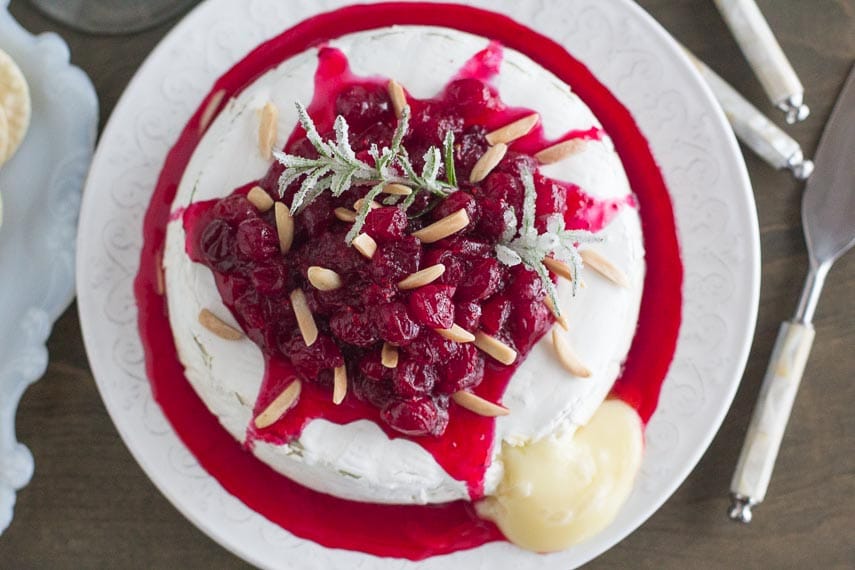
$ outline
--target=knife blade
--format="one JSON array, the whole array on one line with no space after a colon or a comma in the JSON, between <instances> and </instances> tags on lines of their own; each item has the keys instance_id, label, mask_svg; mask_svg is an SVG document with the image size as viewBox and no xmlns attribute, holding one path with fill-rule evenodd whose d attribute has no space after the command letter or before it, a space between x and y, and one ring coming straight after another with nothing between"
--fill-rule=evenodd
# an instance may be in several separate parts
<instances>
[{"instance_id":1,"label":"knife blade","mask_svg":"<svg viewBox=\"0 0 855 570\"><path fill-rule=\"evenodd\" d=\"M810 264L806 281L794 319L782 324L761 388L731 485L732 504L728 514L735 521L746 523L752 519L752 507L764 500L783 436L814 338L813 318L822 287L832 264L855 244L855 162L851 155L855 142L855 67L853 67L838 99L822 137L815 159L815 172L808 181L802 204L802 216Z\"/></svg>"}]
</instances>

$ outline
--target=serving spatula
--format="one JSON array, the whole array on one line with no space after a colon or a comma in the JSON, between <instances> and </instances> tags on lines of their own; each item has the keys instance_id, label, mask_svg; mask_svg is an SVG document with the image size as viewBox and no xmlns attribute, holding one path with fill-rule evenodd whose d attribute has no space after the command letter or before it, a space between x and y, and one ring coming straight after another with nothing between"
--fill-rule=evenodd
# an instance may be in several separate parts
<instances>
[{"instance_id":1,"label":"serving spatula","mask_svg":"<svg viewBox=\"0 0 855 570\"><path fill-rule=\"evenodd\" d=\"M763 501L785 429L814 338L813 317L824 282L832 264L855 244L855 67L853 67L825 129L815 159L815 171L808 180L802 203L802 217L810 264L806 281L794 319L782 323L731 484L732 505L728 513L731 519L746 523L752 519L752 507Z\"/></svg>"}]
</instances>

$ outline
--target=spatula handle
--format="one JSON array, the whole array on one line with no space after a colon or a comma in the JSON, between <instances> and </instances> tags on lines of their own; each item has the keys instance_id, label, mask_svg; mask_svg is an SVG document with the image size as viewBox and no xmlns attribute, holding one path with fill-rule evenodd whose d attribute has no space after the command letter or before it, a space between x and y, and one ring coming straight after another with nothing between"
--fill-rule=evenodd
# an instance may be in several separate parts
<instances>
[{"instance_id":1,"label":"spatula handle","mask_svg":"<svg viewBox=\"0 0 855 570\"><path fill-rule=\"evenodd\" d=\"M781 326L746 436L738 463L731 484L731 493L734 501L728 516L740 522L750 522L752 515L751 508L764 500L779 449L814 338L815 332L811 324L796 322L785 322Z\"/></svg>"}]
</instances>

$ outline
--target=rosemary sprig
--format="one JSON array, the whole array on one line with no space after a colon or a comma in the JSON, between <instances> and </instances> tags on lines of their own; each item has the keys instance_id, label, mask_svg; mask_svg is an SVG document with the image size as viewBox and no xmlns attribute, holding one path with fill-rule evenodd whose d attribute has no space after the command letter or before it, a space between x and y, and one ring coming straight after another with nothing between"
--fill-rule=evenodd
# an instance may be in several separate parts
<instances>
[{"instance_id":1,"label":"rosemary sprig","mask_svg":"<svg viewBox=\"0 0 855 570\"><path fill-rule=\"evenodd\" d=\"M535 226L536 189L532 172L526 168L521 174L524 190L523 209L519 225L513 207L506 210L504 216L506 228L495 249L498 260L511 267L522 263L535 271L542 281L545 290L553 302L556 312L560 317L560 310L555 286L543 261L549 255L570 265L572 273L573 295L577 290L580 270L582 265L582 260L576 246L581 243L602 241L587 230L567 230L562 214L554 214L548 218L546 232L540 235Z\"/></svg>"},{"instance_id":2,"label":"rosemary sprig","mask_svg":"<svg viewBox=\"0 0 855 570\"><path fill-rule=\"evenodd\" d=\"M318 158L308 158L275 151L274 156L285 168L279 182L280 195L284 195L288 186L302 178L302 183L293 198L290 210L295 216L323 192L328 191L337 198L354 186L370 186L354 223L346 238L349 244L360 233L370 209L370 204L382 191L387 184L398 183L411 187L414 191L400 205L405 208L411 206L418 191L427 191L443 198L457 190L453 151L454 135L450 131L446 136L442 151L436 147L429 147L424 156L424 166L420 174L416 171L402 142L409 130L410 108L406 105L397 124L390 146L381 149L375 144L368 150L373 164L359 159L349 143L349 127L343 116L338 116L334 122L335 139L323 140L304 105L297 102L298 119L306 133L306 137L319 154ZM444 159L446 174L446 181L437 179ZM383 203L392 204L397 203L397 197L390 197Z\"/></svg>"}]
</instances>

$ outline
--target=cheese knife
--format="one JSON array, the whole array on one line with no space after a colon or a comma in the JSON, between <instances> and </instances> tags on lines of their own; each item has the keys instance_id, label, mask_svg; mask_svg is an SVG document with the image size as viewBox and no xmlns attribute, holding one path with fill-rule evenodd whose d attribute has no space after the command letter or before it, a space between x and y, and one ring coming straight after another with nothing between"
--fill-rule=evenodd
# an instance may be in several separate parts
<instances>
[{"instance_id":1,"label":"cheese knife","mask_svg":"<svg viewBox=\"0 0 855 570\"><path fill-rule=\"evenodd\" d=\"M802 202L802 218L809 259L808 275L794 318L781 325L731 484L732 505L728 513L731 519L745 523L751 522L753 507L764 500L784 432L815 335L812 320L823 285L831 265L855 244L855 162L852 158L852 151L855 147L855 67L853 67L826 126L815 159L815 171L808 180Z\"/></svg>"}]
</instances>

